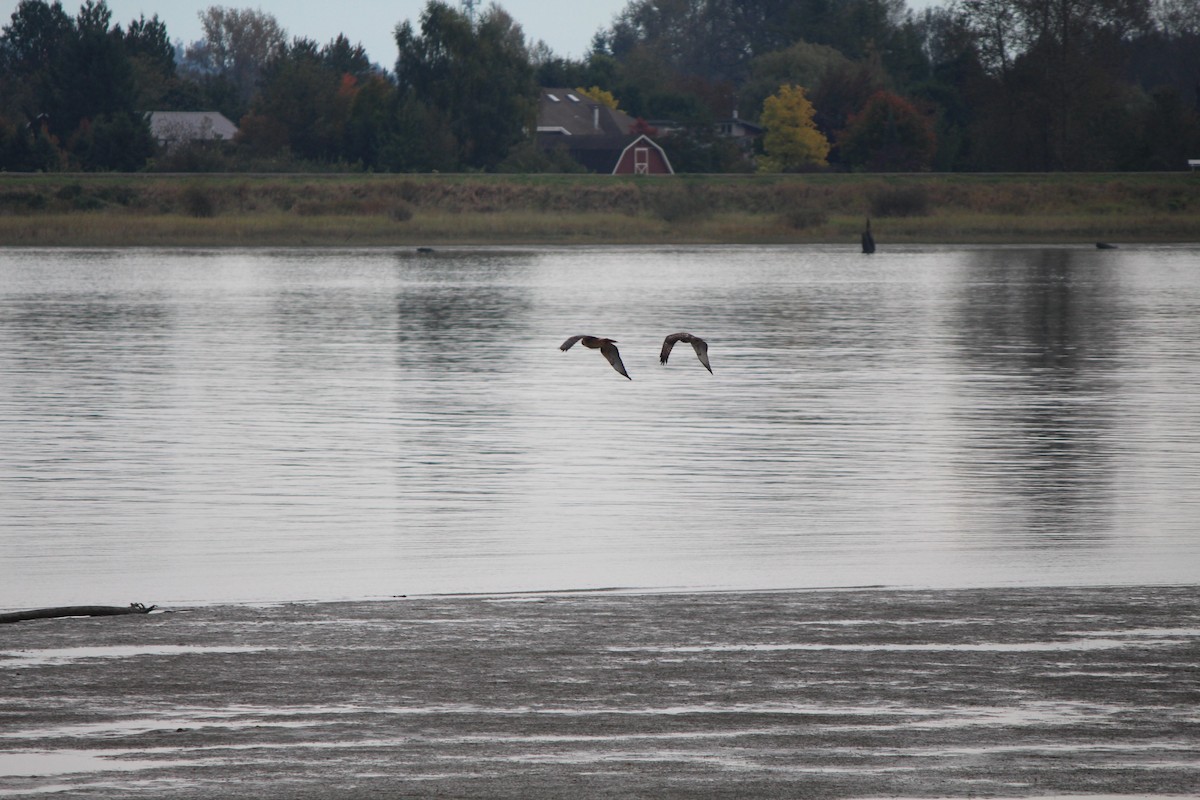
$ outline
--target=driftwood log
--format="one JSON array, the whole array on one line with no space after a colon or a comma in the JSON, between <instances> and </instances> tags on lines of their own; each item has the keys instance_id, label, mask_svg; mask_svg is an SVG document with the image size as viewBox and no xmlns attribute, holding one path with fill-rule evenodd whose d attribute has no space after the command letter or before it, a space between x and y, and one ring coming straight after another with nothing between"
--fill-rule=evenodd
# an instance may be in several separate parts
<instances>
[{"instance_id":1,"label":"driftwood log","mask_svg":"<svg viewBox=\"0 0 1200 800\"><path fill-rule=\"evenodd\" d=\"M74 606L47 608L5 613L0 613L0 624L31 620L68 617L93 616L110 616L134 614L146 614L155 609L156 605L146 606L140 603L133 603L128 606Z\"/></svg>"}]
</instances>

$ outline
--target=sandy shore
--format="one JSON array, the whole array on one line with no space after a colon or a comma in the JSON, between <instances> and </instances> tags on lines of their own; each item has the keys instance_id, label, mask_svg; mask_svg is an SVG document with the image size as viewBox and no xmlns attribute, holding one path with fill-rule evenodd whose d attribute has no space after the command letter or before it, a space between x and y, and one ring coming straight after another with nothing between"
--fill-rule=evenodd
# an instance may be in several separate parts
<instances>
[{"instance_id":1,"label":"sandy shore","mask_svg":"<svg viewBox=\"0 0 1200 800\"><path fill-rule=\"evenodd\" d=\"M50 620L0 626L0 797L345 798L746 798L1195 796L1200 779L1200 595L1196 587L937 591L807 591L768 593L406 598L380 602L213 607L144 616Z\"/></svg>"}]
</instances>

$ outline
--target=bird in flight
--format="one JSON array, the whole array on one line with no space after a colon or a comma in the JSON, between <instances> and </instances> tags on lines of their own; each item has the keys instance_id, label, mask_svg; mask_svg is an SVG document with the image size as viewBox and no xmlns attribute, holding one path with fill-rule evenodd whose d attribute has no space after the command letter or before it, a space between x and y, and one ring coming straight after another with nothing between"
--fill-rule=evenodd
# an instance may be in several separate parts
<instances>
[{"instance_id":1,"label":"bird in flight","mask_svg":"<svg viewBox=\"0 0 1200 800\"><path fill-rule=\"evenodd\" d=\"M711 373L713 372L707 354L708 346L705 340L686 332L679 332L667 336L664 340L660 356L660 363L666 365L674 344L680 341L691 344L699 360L706 369Z\"/></svg>"},{"instance_id":2,"label":"bird in flight","mask_svg":"<svg viewBox=\"0 0 1200 800\"><path fill-rule=\"evenodd\" d=\"M570 349L576 342L580 342L586 347L593 349L599 349L614 369L626 378L631 380L624 366L614 340L607 338L598 337L587 335L575 335L566 340L559 348L564 352Z\"/></svg>"}]
</instances>

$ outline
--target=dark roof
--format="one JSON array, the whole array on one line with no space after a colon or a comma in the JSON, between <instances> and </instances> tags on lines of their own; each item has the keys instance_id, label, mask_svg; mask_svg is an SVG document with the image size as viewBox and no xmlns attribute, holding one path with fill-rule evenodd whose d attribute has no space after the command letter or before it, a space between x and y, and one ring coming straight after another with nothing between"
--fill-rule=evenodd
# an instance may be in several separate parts
<instances>
[{"instance_id":1,"label":"dark roof","mask_svg":"<svg viewBox=\"0 0 1200 800\"><path fill-rule=\"evenodd\" d=\"M563 147L572 158L591 172L607 174L612 172L623 151L633 138L628 135L601 135L567 136L539 133L537 139L541 147Z\"/></svg>"},{"instance_id":2,"label":"dark roof","mask_svg":"<svg viewBox=\"0 0 1200 800\"><path fill-rule=\"evenodd\" d=\"M627 135L636 120L623 112L608 107L584 96L572 89L542 88L539 102L538 133L577 136L614 135Z\"/></svg>"},{"instance_id":3,"label":"dark roof","mask_svg":"<svg viewBox=\"0 0 1200 800\"><path fill-rule=\"evenodd\" d=\"M670 168L669 161L659 145L643 135L628 134L624 135L566 136L539 134L537 138L538 145L544 148L562 147L575 160L591 172L606 174L612 174L626 149L640 139L644 139L656 148L662 155L664 163Z\"/></svg>"}]
</instances>

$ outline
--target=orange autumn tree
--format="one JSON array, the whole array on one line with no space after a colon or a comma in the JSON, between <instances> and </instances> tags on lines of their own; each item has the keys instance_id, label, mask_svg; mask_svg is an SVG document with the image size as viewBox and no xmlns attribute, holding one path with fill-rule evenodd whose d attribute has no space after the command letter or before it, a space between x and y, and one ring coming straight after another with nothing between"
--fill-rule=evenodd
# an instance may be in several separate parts
<instances>
[{"instance_id":1,"label":"orange autumn tree","mask_svg":"<svg viewBox=\"0 0 1200 800\"><path fill-rule=\"evenodd\" d=\"M766 98L760 121L767 130L763 140L765 156L759 160L758 172L792 172L826 165L830 144L814 123L815 109L806 96L804 88L796 85L782 85L777 93Z\"/></svg>"},{"instance_id":2,"label":"orange autumn tree","mask_svg":"<svg viewBox=\"0 0 1200 800\"><path fill-rule=\"evenodd\" d=\"M936 136L930 121L905 99L888 91L880 90L870 97L861 113L850 116L847 126L838 136L839 151L842 159L854 169L869 171L917 172L930 170L936 150Z\"/></svg>"}]
</instances>

